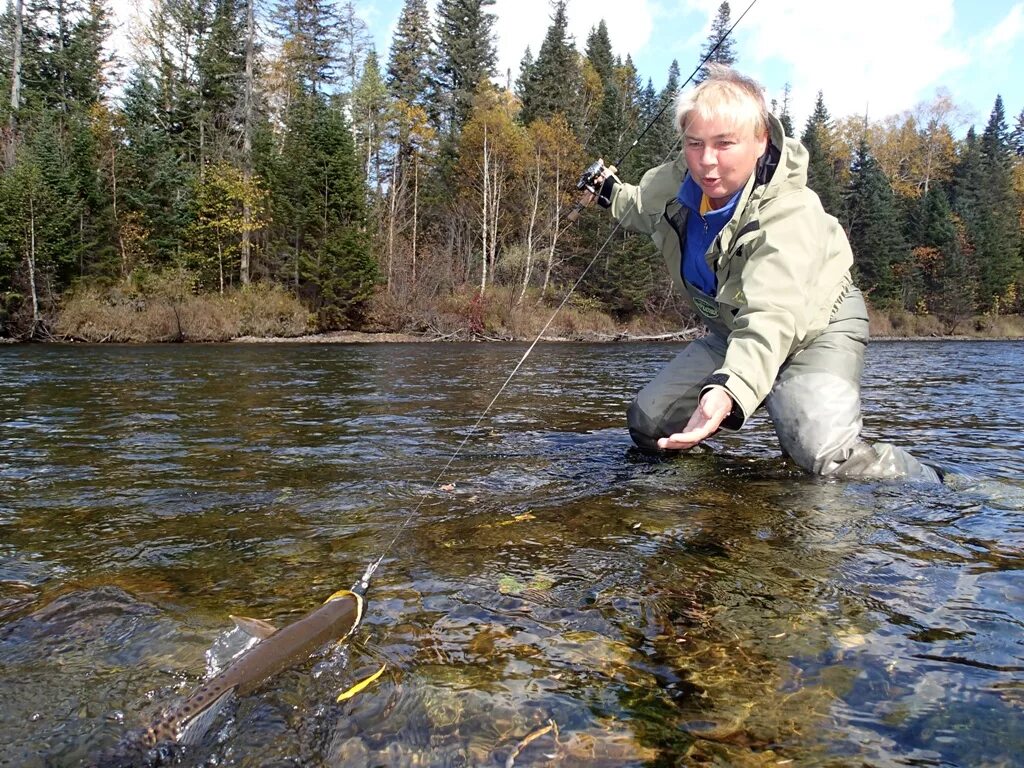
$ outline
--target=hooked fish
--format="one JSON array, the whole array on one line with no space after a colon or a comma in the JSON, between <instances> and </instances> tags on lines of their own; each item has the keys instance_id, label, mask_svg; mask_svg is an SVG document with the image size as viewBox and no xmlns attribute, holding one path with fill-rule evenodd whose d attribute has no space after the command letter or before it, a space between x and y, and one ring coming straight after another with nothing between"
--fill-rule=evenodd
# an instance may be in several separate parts
<instances>
[{"instance_id":1,"label":"hooked fish","mask_svg":"<svg viewBox=\"0 0 1024 768\"><path fill-rule=\"evenodd\" d=\"M190 746L199 742L225 704L235 695L245 695L255 689L259 684L303 659L331 640L339 642L349 636L359 624L363 614L363 597L349 590L341 590L331 595L322 605L297 621L279 629L262 620L232 617L236 624L248 634L263 638L261 642L242 654L224 670L202 685L187 698L149 726L135 743L145 749L169 742Z\"/></svg>"},{"instance_id":2,"label":"hooked fish","mask_svg":"<svg viewBox=\"0 0 1024 768\"><path fill-rule=\"evenodd\" d=\"M153 746L164 741L176 741L183 744L191 744L199 741L220 710L233 695L244 695L255 689L259 684L309 655L330 640L343 640L352 633L361 620L363 608L363 598L350 590L341 590L328 597L324 604L297 621L279 630L260 620L232 617L245 632L259 636L264 640L244 653L223 671L201 686L183 702L148 728L144 740L147 745Z\"/></svg>"}]
</instances>

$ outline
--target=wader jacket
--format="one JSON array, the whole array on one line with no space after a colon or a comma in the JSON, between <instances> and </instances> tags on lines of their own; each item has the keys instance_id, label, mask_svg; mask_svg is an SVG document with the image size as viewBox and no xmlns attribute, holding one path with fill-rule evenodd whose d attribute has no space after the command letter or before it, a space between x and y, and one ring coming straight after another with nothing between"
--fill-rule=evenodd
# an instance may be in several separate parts
<instances>
[{"instance_id":1,"label":"wader jacket","mask_svg":"<svg viewBox=\"0 0 1024 768\"><path fill-rule=\"evenodd\" d=\"M730 393L736 406L723 426L737 430L768 395L785 360L808 345L825 328L851 282L852 250L839 221L825 212L816 193L806 186L808 153L798 141L785 137L780 122L771 116L768 148L743 190L733 215L704 256L717 278L717 294L712 298L683 280L681 268L682 246L689 211L675 199L687 171L682 151L674 162L655 167L645 174L638 185L615 183L611 190L602 189L614 217L627 229L649 234L663 254L674 283L686 295L711 332L728 340L723 365L708 380L708 386L722 386Z\"/></svg>"}]
</instances>

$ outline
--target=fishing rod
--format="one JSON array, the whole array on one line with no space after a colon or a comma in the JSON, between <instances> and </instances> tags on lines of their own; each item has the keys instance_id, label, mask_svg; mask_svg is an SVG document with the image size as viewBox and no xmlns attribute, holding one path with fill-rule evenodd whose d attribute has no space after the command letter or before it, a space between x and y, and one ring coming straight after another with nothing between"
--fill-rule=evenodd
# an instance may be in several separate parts
<instances>
[{"instance_id":1,"label":"fishing rod","mask_svg":"<svg viewBox=\"0 0 1024 768\"><path fill-rule=\"evenodd\" d=\"M620 228L621 224L617 222L611 232L550 316L540 331L515 365L487 406L483 410L432 483L432 488L439 484L463 449L535 348ZM673 100L668 100L612 167L605 167L600 159L585 170L575 187L591 196L585 203L582 198L567 215L568 220L576 210L577 217L571 218L563 232L577 220L579 212L597 197L592 187L599 173L615 170L657 122ZM405 518L392 538L375 561L371 562L362 576L351 588L352 592L364 597L371 578L428 498L425 491L414 508ZM685 81L679 87L680 91L690 83L758 1L751 0L750 4L708 52ZM662 162L666 162L670 158L679 142L678 137Z\"/></svg>"}]
</instances>

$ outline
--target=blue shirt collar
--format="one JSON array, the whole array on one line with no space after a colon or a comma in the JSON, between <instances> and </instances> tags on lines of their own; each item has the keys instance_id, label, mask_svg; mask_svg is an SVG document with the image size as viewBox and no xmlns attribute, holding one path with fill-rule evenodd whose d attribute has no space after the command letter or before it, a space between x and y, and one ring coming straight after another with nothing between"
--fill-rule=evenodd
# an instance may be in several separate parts
<instances>
[{"instance_id":1,"label":"blue shirt collar","mask_svg":"<svg viewBox=\"0 0 1024 768\"><path fill-rule=\"evenodd\" d=\"M687 174L677 195L677 201L691 210L699 214L701 201L703 193L699 186L693 179L691 175ZM739 189L732 197L726 205L719 209L709 211L704 218L716 218L721 217L730 218L734 209L743 190Z\"/></svg>"}]
</instances>

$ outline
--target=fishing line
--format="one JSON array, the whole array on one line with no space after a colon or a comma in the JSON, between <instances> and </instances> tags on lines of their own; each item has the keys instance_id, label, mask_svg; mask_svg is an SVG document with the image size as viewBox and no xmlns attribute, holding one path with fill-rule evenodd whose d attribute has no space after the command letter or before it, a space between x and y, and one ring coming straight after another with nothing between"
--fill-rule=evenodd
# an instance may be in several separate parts
<instances>
[{"instance_id":1,"label":"fishing line","mask_svg":"<svg viewBox=\"0 0 1024 768\"><path fill-rule=\"evenodd\" d=\"M559 314L622 226L617 221L611 232L550 316L545 324L508 375L498 390L476 420L432 483L432 488L438 485L491 410ZM427 500L429 492L424 492L415 507L404 519L395 534L376 560L369 564L361 579L352 587L351 591L363 596L368 588L370 580L416 514ZM679 87L679 92L688 85L730 35L740 22L758 1L753 0L716 43L688 77ZM619 165L662 116L669 105L674 102L674 98L668 100L641 133L625 151L615 166ZM667 162L675 152L681 140L681 135L677 137L661 162ZM559 234L563 233L575 222L570 222ZM631 206L624 213L632 212Z\"/></svg>"}]
</instances>

